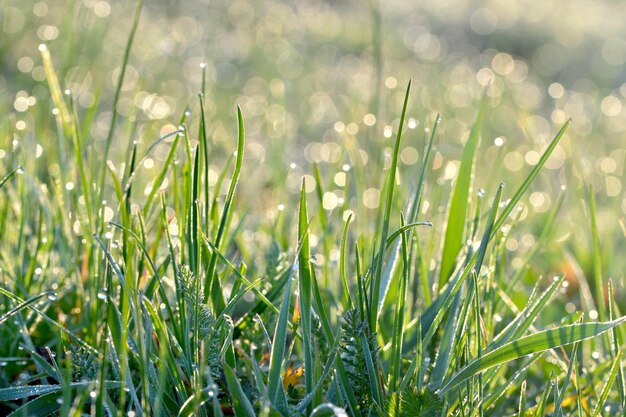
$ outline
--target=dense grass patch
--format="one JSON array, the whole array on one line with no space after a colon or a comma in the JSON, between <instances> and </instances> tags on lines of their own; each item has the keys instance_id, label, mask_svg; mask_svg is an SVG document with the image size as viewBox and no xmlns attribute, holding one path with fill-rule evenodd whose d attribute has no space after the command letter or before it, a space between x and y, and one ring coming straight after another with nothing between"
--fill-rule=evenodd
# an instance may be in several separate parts
<instances>
[{"instance_id":1,"label":"dense grass patch","mask_svg":"<svg viewBox=\"0 0 626 417\"><path fill-rule=\"evenodd\" d=\"M476 171L492 168L480 164L482 122L489 113L487 86L455 169L453 187L443 187L432 175L436 146L447 139L437 131L444 122L439 115L420 115L430 123L421 136L408 123L418 111L409 80L396 112L398 121L383 147L373 140L370 157L379 161L368 166L348 144L334 164L305 166L298 196L290 196L283 171L289 163L278 154L274 187L241 194L240 186L258 174L247 162L246 114L232 102L236 123L229 127L225 146L206 133L215 121L206 116L205 67L198 68L203 83L198 95L156 139L135 128L136 119L122 115L119 105L141 7L139 2L117 79L104 140L97 143L89 137L95 113L79 108L73 90L63 90L54 63L54 51L42 44L39 49L50 99L35 126L48 140L33 147L35 131L8 129L0 169L0 412L13 416L82 415L109 416L256 416L471 416L618 415L626 411L626 396L622 357L624 319L614 301L612 281L604 279L594 191L590 189L586 220L594 273L589 284L579 274L580 304L567 292L573 278L560 273L544 277L534 272L533 262L550 244L567 189L563 188L548 213L529 213L523 202L553 152L566 137L569 122L553 128L553 137L518 178L476 178ZM541 225L530 250L517 252L507 242L529 236L523 222ZM418 149L419 161L411 168L398 163L406 140ZM269 198L285 202L263 217L255 205ZM376 188L363 185L375 177ZM222 167L216 174L214 157Z\"/></svg>"}]
</instances>

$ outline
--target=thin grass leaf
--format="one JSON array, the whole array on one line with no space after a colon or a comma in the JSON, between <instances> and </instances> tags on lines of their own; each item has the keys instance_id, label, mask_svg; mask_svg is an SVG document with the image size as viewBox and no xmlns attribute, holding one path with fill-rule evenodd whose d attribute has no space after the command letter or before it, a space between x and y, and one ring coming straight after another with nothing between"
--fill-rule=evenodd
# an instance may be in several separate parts
<instances>
[{"instance_id":1,"label":"thin grass leaf","mask_svg":"<svg viewBox=\"0 0 626 417\"><path fill-rule=\"evenodd\" d=\"M480 104L476 120L471 130L463 152L449 209L444 240L444 244L442 252L438 286L440 289L445 284L454 270L455 260L463 244L464 238L465 223L467 216L468 204L468 200L470 192L476 151L478 145L484 110L484 96Z\"/></svg>"},{"instance_id":2,"label":"thin grass leaf","mask_svg":"<svg viewBox=\"0 0 626 417\"><path fill-rule=\"evenodd\" d=\"M224 373L230 394L233 401L233 407L236 417L255 417L256 415L253 408L240 384L235 372L231 367L224 363Z\"/></svg>"},{"instance_id":3,"label":"thin grass leaf","mask_svg":"<svg viewBox=\"0 0 626 417\"><path fill-rule=\"evenodd\" d=\"M305 383L305 394L312 392L314 378L316 378L315 371L313 353L313 345L311 323L311 318L312 304L311 300L312 292L312 277L310 259L310 253L308 229L308 217L306 199L305 183L303 179L301 187L299 216L298 229L298 235L303 237L298 257L299 273L299 298L300 318L302 325L303 346L305 373L304 371ZM307 407L307 413L310 414L316 405L314 402Z\"/></svg>"},{"instance_id":4,"label":"thin grass leaf","mask_svg":"<svg viewBox=\"0 0 626 417\"><path fill-rule=\"evenodd\" d=\"M52 298L56 298L57 294L53 291L50 291L34 296L22 302L16 306L0 317L0 325L1 325L10 318L22 310L34 304L43 299L48 297Z\"/></svg>"},{"instance_id":5,"label":"thin grass leaf","mask_svg":"<svg viewBox=\"0 0 626 417\"><path fill-rule=\"evenodd\" d=\"M245 137L243 118L240 107L237 105L237 114L238 134L235 166L225 201L223 210L215 240L215 247L221 250L228 219L230 218L236 189L238 183L243 162ZM222 289L216 272L217 256L213 254L206 272L205 285L206 292L204 298L205 304L208 300L210 294L214 309L219 312L225 307L224 299L222 293Z\"/></svg>"},{"instance_id":6,"label":"thin grass leaf","mask_svg":"<svg viewBox=\"0 0 626 417\"><path fill-rule=\"evenodd\" d=\"M574 359L576 356L580 342L574 344L570 357L568 369L563 382L563 386L560 390L559 396L555 402L555 412L554 416L559 417L563 415L562 405L564 397L572 375L572 372L575 361Z\"/></svg>"},{"instance_id":7,"label":"thin grass leaf","mask_svg":"<svg viewBox=\"0 0 626 417\"><path fill-rule=\"evenodd\" d=\"M602 321L606 320L606 308L604 300L604 289L602 265L602 260L600 252L599 240L597 222L596 209L595 194L592 187L589 187L589 197L590 211L589 215L591 220L592 254L593 276L593 281L595 292L595 301L598 313L599 320ZM604 339L608 341L608 337Z\"/></svg>"},{"instance_id":8,"label":"thin grass leaf","mask_svg":"<svg viewBox=\"0 0 626 417\"><path fill-rule=\"evenodd\" d=\"M371 298L370 303L370 312L369 323L371 329L376 329L376 322L381 311L390 283L392 275L386 275L383 280L383 264L386 244L387 240L396 179L396 175L398 159L403 128L407 110L411 87L411 81L409 80L406 90L397 134L391 160L391 164L387 181L387 190L383 215L382 220L382 230L380 236L380 242L375 261L370 287Z\"/></svg>"},{"instance_id":9,"label":"thin grass leaf","mask_svg":"<svg viewBox=\"0 0 626 417\"><path fill-rule=\"evenodd\" d=\"M494 235L502 226L521 198L540 171L564 135L571 121L569 119L560 129L541 156L536 164L504 208L503 209L495 223L493 230Z\"/></svg>"},{"instance_id":10,"label":"thin grass leaf","mask_svg":"<svg viewBox=\"0 0 626 417\"><path fill-rule=\"evenodd\" d=\"M15 175L19 173L24 171L24 168L21 166L17 166L12 170L3 178L0 181L0 187L1 189L3 185Z\"/></svg>"},{"instance_id":11,"label":"thin grass leaf","mask_svg":"<svg viewBox=\"0 0 626 417\"><path fill-rule=\"evenodd\" d=\"M28 386L11 387L5 388L0 388L0 401L12 401L25 398L44 395L61 391L63 387L62 385L30 385ZM97 381L82 381L80 382L76 382L69 384L73 388L88 388L96 385ZM119 381L106 381L105 385L107 389L118 388L121 386Z\"/></svg>"},{"instance_id":12,"label":"thin grass leaf","mask_svg":"<svg viewBox=\"0 0 626 417\"><path fill-rule=\"evenodd\" d=\"M296 270L296 265L295 261L292 266L290 275L285 288L284 295L275 329L270 358L268 384L268 395L273 405L277 405L279 398L279 390L282 390L281 377L281 372L285 355L285 349L287 333L287 326L289 314L292 280Z\"/></svg>"},{"instance_id":13,"label":"thin grass leaf","mask_svg":"<svg viewBox=\"0 0 626 417\"><path fill-rule=\"evenodd\" d=\"M130 31L125 48L122 63L117 81L117 83L111 111L111 119L105 143L105 149L103 155L103 166L100 171L100 175L98 183L98 187L100 195L97 201L101 201L104 191L106 166L110 149L115 133L115 129L117 125L117 119L119 112L118 106L130 57L131 50L139 23L139 21L143 7L143 0L137 0Z\"/></svg>"},{"instance_id":14,"label":"thin grass leaf","mask_svg":"<svg viewBox=\"0 0 626 417\"><path fill-rule=\"evenodd\" d=\"M605 404L610 392L610 390L617 375L621 365L621 351L616 355L610 370L609 375L605 384L602 390L599 398L595 408L593 412L592 417L598 417L602 412Z\"/></svg>"},{"instance_id":15,"label":"thin grass leaf","mask_svg":"<svg viewBox=\"0 0 626 417\"><path fill-rule=\"evenodd\" d=\"M521 338L490 351L480 358L472 361L448 380L440 391L445 392L456 386L472 376L480 372L502 363L528 355L591 338L603 333L626 321L626 316L609 322L598 322L569 325L547 330Z\"/></svg>"},{"instance_id":16,"label":"thin grass leaf","mask_svg":"<svg viewBox=\"0 0 626 417\"><path fill-rule=\"evenodd\" d=\"M30 401L11 412L7 417L22 417L26 416L31 417L46 417L56 412L62 407L58 400L61 398L57 392L53 392L45 395L40 396Z\"/></svg>"}]
</instances>

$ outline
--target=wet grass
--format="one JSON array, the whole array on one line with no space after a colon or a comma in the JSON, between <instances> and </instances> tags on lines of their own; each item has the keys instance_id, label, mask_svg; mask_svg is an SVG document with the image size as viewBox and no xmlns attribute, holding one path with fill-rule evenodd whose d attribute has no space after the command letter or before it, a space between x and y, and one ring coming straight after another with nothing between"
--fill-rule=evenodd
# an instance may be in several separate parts
<instances>
[{"instance_id":1,"label":"wet grass","mask_svg":"<svg viewBox=\"0 0 626 417\"><path fill-rule=\"evenodd\" d=\"M420 139L406 122L415 102L408 79L401 106L387 110L399 116L387 155L377 148L380 164L366 165L348 157L332 167L306 166L299 193L269 216L261 216L255 205L273 195L289 195L281 166L275 167L273 188L241 194L241 186L258 174L247 163L246 113L231 103L236 122L229 130L226 146L209 137L204 82L198 96L161 137L151 138L132 128L130 134L120 128L135 124L116 111L141 10L139 1L123 59L104 148L85 135L94 119L78 109L72 90L62 91L52 53L44 44L40 49L53 115L37 121L38 130L47 132L40 159L14 131L0 172L0 413L13 416L81 415L108 416L302 416L469 416L618 415L626 410L623 364L624 319L614 301L612 280L605 279L594 192L589 190L590 209L586 221L594 270L591 288L579 273L580 301L573 312L564 312L571 278L562 273L541 277L531 267L550 242L566 190L561 190L550 213L528 213L523 204L553 152L565 138L570 122L553 128L553 136L531 166L516 178L476 178L476 171L491 168L480 165L482 122L489 110L483 98L463 149L452 187L444 187L433 178L433 148L447 139L437 132L442 120L438 114ZM517 253L506 244L524 231L524 222L543 225L531 251ZM398 162L405 140L418 148L419 161L413 171ZM362 199L364 176L378 178L378 204ZM337 173L342 173L342 201L324 204ZM212 159L225 146L228 154L216 179ZM159 167L152 177L144 169L148 160ZM441 213L423 208L441 205Z\"/></svg>"}]
</instances>

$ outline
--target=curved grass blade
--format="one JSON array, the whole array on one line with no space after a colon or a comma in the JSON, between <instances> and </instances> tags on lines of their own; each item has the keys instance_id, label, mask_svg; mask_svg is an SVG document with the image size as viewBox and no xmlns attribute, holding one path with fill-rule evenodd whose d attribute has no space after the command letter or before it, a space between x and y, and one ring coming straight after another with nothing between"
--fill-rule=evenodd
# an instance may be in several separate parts
<instances>
[{"instance_id":1,"label":"curved grass blade","mask_svg":"<svg viewBox=\"0 0 626 417\"><path fill-rule=\"evenodd\" d=\"M553 348L574 343L597 336L613 328L626 321L626 316L613 321L576 324L547 330L515 340L485 354L479 359L472 361L449 379L440 391L445 392L456 386L479 372L514 359Z\"/></svg>"},{"instance_id":2,"label":"curved grass blade","mask_svg":"<svg viewBox=\"0 0 626 417\"><path fill-rule=\"evenodd\" d=\"M0 188L12 177L16 174L23 171L23 167L21 166L17 166L12 170L3 178L0 181Z\"/></svg>"},{"instance_id":3,"label":"curved grass blade","mask_svg":"<svg viewBox=\"0 0 626 417\"><path fill-rule=\"evenodd\" d=\"M81 346L93 354L97 354L97 349L92 346L88 343L67 329L62 325L50 317L40 310L30 304L29 303L29 308L43 318L47 322ZM0 287L0 293L15 301L19 303L23 303L24 301L4 288Z\"/></svg>"},{"instance_id":4,"label":"curved grass blade","mask_svg":"<svg viewBox=\"0 0 626 417\"><path fill-rule=\"evenodd\" d=\"M34 396L39 396L61 391L64 387L61 385L30 385L28 386L11 387L5 388L0 388L0 401L12 401ZM82 381L69 384L73 388L86 388L97 385L97 381ZM117 381L105 381L105 386L107 389L118 388L122 385Z\"/></svg>"},{"instance_id":5,"label":"curved grass blade","mask_svg":"<svg viewBox=\"0 0 626 417\"><path fill-rule=\"evenodd\" d=\"M37 295L30 298L22 302L16 306L0 317L0 326L11 317L16 314L23 309L26 308L40 300L46 297L56 297L56 293L52 291L48 291Z\"/></svg>"},{"instance_id":6,"label":"curved grass blade","mask_svg":"<svg viewBox=\"0 0 626 417\"><path fill-rule=\"evenodd\" d=\"M14 411L7 415L7 417L21 417L25 416L32 417L45 417L51 415L60 409L61 405L58 401L60 398L58 392L55 392L40 396L16 409Z\"/></svg>"}]
</instances>

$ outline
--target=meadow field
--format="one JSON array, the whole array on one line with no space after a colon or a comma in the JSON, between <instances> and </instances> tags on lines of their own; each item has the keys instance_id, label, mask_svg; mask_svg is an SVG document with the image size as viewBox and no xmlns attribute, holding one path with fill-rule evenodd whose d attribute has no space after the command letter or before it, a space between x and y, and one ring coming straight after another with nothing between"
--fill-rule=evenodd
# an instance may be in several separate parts
<instances>
[{"instance_id":1,"label":"meadow field","mask_svg":"<svg viewBox=\"0 0 626 417\"><path fill-rule=\"evenodd\" d=\"M622 354L626 332L626 192L626 2L531 0L440 1L224 0L2 0L0 7L0 416L314 416L457 416L626 416L626 384Z\"/></svg>"}]
</instances>

